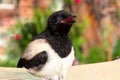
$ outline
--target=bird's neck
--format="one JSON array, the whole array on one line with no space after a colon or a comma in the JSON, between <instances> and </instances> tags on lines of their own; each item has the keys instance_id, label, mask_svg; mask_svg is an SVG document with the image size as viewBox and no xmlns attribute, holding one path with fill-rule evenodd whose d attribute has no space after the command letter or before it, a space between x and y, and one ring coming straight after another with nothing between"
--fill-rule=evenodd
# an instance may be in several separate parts
<instances>
[{"instance_id":1,"label":"bird's neck","mask_svg":"<svg viewBox=\"0 0 120 80\"><path fill-rule=\"evenodd\" d=\"M48 30L47 29L44 33L50 34L47 36L49 37L45 37L45 38L50 45L61 58L63 58L69 55L71 51L72 45L70 38L68 37L68 33L64 34L60 33L61 32L58 33L54 32L54 33Z\"/></svg>"},{"instance_id":2,"label":"bird's neck","mask_svg":"<svg viewBox=\"0 0 120 80\"><path fill-rule=\"evenodd\" d=\"M46 29L46 32L48 32L53 36L63 37L68 36L70 29L71 28L67 27L65 28L54 30Z\"/></svg>"}]
</instances>

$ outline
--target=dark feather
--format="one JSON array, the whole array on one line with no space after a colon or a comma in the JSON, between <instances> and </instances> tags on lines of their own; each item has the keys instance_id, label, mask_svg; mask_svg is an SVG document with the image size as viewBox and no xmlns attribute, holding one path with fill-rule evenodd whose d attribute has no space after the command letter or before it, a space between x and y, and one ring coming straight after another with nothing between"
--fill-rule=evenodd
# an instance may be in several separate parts
<instances>
[{"instance_id":1,"label":"dark feather","mask_svg":"<svg viewBox=\"0 0 120 80\"><path fill-rule=\"evenodd\" d=\"M20 58L20 59L17 66L19 68L24 67L28 69L30 68L37 67L40 69L44 66L48 59L48 56L46 52L44 51L42 52L41 52L34 56L32 59L28 60L24 59L25 58Z\"/></svg>"},{"instance_id":2,"label":"dark feather","mask_svg":"<svg viewBox=\"0 0 120 80\"><path fill-rule=\"evenodd\" d=\"M63 58L69 55L71 51L72 45L72 43L69 37L67 36L69 35L57 35L57 32L55 36L55 34L51 36L50 32L47 30L46 31L40 34L35 37L34 36L34 40L39 39L43 39L47 40L47 41L52 48L54 50L55 50L56 53L62 58Z\"/></svg>"}]
</instances>

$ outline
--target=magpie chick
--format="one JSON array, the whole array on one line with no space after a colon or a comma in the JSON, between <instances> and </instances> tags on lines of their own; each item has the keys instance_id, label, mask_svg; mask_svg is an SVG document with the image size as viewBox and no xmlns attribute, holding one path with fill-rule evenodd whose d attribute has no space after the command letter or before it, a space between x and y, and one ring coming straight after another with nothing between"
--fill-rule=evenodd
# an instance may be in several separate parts
<instances>
[{"instance_id":1,"label":"magpie chick","mask_svg":"<svg viewBox=\"0 0 120 80\"><path fill-rule=\"evenodd\" d=\"M17 67L21 68L23 67L27 68L29 72L35 75L40 77L41 79L42 80L60 80L61 78L65 78L65 75L70 66L72 66L72 65L74 58L74 52L72 44L70 39L68 35L69 32L72 25L75 21L75 17L76 16L72 15L66 11L62 10L61 10L54 13L48 18L47 27L44 31L35 37L34 37L33 41L30 42L25 51L23 55L20 59L18 63Z\"/></svg>"}]
</instances>

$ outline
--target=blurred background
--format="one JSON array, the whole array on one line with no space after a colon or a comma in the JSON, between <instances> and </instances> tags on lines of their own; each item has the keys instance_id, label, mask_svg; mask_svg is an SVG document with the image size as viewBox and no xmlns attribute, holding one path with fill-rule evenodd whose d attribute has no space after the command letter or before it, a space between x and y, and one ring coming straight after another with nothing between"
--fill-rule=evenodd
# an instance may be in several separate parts
<instances>
[{"instance_id":1,"label":"blurred background","mask_svg":"<svg viewBox=\"0 0 120 80\"><path fill-rule=\"evenodd\" d=\"M76 22L73 26L71 30L70 35L71 39L72 39L75 50L75 54L80 64L94 63L99 62L110 61L114 59L115 58L120 56L120 0L69 0L0 0L0 66L9 67L16 67L19 58L20 58L29 42L30 42L35 35L41 32L45 29L49 15L58 10L59 10L63 9L68 11L77 16Z\"/></svg>"}]
</instances>

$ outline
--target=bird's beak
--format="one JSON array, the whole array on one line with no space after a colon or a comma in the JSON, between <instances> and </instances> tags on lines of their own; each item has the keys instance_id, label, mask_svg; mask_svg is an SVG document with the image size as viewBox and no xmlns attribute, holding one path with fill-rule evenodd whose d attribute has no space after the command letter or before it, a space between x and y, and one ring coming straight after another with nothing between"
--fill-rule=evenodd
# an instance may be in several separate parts
<instances>
[{"instance_id":1,"label":"bird's beak","mask_svg":"<svg viewBox=\"0 0 120 80\"><path fill-rule=\"evenodd\" d=\"M61 20L60 22L63 23L72 23L77 22L75 20L76 16L74 15L72 16L71 16L67 18Z\"/></svg>"}]
</instances>

